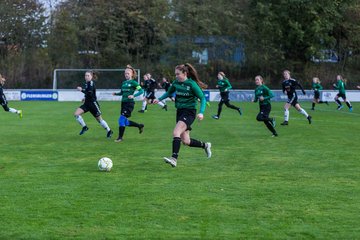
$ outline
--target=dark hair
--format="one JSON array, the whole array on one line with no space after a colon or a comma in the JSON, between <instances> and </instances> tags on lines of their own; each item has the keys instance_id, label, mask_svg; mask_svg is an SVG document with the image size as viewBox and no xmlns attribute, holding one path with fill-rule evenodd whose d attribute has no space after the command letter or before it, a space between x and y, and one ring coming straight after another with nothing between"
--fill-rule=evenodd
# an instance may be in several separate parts
<instances>
[{"instance_id":1,"label":"dark hair","mask_svg":"<svg viewBox=\"0 0 360 240\"><path fill-rule=\"evenodd\" d=\"M90 73L92 77L92 80L97 80L98 78L97 74L92 70L89 70L84 73Z\"/></svg>"},{"instance_id":2,"label":"dark hair","mask_svg":"<svg viewBox=\"0 0 360 240\"><path fill-rule=\"evenodd\" d=\"M133 79L137 78L137 73L135 69L130 65L128 64L126 67L126 69L128 69L132 70L133 74Z\"/></svg>"},{"instance_id":3,"label":"dark hair","mask_svg":"<svg viewBox=\"0 0 360 240\"><path fill-rule=\"evenodd\" d=\"M204 89L208 87L208 86L199 79L198 74L194 67L190 64L189 63L185 63L177 66L174 68L182 72L187 74L187 76L196 82L200 87L200 88Z\"/></svg>"}]
</instances>

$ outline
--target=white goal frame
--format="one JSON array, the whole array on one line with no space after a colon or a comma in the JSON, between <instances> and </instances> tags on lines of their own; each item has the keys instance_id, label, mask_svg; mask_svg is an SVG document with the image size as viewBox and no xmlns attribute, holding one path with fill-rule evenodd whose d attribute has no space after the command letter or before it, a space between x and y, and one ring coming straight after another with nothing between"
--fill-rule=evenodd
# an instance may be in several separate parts
<instances>
[{"instance_id":1,"label":"white goal frame","mask_svg":"<svg viewBox=\"0 0 360 240\"><path fill-rule=\"evenodd\" d=\"M77 72L96 71L104 71L111 72L109 71L116 72L123 72L126 70L124 69L54 69L53 74L53 91L55 91L58 89L57 86L58 79L57 78L57 73L60 72L66 72L64 71L72 72L70 71ZM135 69L135 70L137 73L137 80L140 85L140 69Z\"/></svg>"}]
</instances>

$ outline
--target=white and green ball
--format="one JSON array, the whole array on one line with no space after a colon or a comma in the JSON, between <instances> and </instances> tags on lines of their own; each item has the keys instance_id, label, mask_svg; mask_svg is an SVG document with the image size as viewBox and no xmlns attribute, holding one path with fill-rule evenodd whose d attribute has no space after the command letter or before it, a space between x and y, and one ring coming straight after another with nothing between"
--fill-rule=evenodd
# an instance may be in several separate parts
<instances>
[{"instance_id":1,"label":"white and green ball","mask_svg":"<svg viewBox=\"0 0 360 240\"><path fill-rule=\"evenodd\" d=\"M112 167L113 167L113 163L111 159L107 157L105 157L101 158L98 162L98 169L101 171L109 171L107 172L111 171Z\"/></svg>"}]
</instances>

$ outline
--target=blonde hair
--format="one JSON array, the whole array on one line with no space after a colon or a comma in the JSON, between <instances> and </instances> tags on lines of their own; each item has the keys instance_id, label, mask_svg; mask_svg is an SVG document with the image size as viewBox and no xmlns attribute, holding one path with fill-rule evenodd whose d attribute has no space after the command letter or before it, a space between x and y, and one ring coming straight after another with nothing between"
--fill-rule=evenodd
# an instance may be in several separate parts
<instances>
[{"instance_id":1,"label":"blonde hair","mask_svg":"<svg viewBox=\"0 0 360 240\"><path fill-rule=\"evenodd\" d=\"M1 75L3 74L0 74L0 82L3 83L4 83L6 79Z\"/></svg>"},{"instance_id":2,"label":"blonde hair","mask_svg":"<svg viewBox=\"0 0 360 240\"><path fill-rule=\"evenodd\" d=\"M221 71L217 74L219 74L223 77L225 77L226 76L224 72Z\"/></svg>"},{"instance_id":3,"label":"blonde hair","mask_svg":"<svg viewBox=\"0 0 360 240\"><path fill-rule=\"evenodd\" d=\"M126 67L126 69L130 69L131 70L133 74L132 79L133 79L137 78L137 74L135 69L130 65L128 64Z\"/></svg>"},{"instance_id":4,"label":"blonde hair","mask_svg":"<svg viewBox=\"0 0 360 240\"><path fill-rule=\"evenodd\" d=\"M316 83L320 83L320 79L317 77L313 77L313 81Z\"/></svg>"},{"instance_id":5,"label":"blonde hair","mask_svg":"<svg viewBox=\"0 0 360 240\"><path fill-rule=\"evenodd\" d=\"M289 73L287 74L291 75L291 72L290 71L286 69L286 70L283 71L283 73Z\"/></svg>"},{"instance_id":6,"label":"blonde hair","mask_svg":"<svg viewBox=\"0 0 360 240\"><path fill-rule=\"evenodd\" d=\"M262 76L260 75L255 76L255 79L258 78L261 80L262 84L264 84L264 80Z\"/></svg>"}]
</instances>

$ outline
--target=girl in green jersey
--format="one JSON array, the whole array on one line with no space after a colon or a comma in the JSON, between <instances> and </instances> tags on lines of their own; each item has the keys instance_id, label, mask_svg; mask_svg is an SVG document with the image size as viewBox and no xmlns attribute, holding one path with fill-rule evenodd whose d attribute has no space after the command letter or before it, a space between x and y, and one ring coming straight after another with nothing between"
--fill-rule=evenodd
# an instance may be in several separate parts
<instances>
[{"instance_id":1,"label":"girl in green jersey","mask_svg":"<svg viewBox=\"0 0 360 240\"><path fill-rule=\"evenodd\" d=\"M206 107L206 100L204 95L202 89L207 87L204 83L200 81L197 72L191 64L188 63L176 66L175 71L176 79L170 87L169 90L158 99L154 100L155 104L164 99L176 92L175 105L177 110L176 123L173 133L172 152L172 157L164 157L164 161L174 167L177 165L178 154L182 143L191 147L203 148L208 158L211 158L211 142L204 142L190 138L191 125L197 117L199 121L204 119L203 113ZM199 98L201 103L199 112L196 116L196 109L198 102Z\"/></svg>"},{"instance_id":2,"label":"girl in green jersey","mask_svg":"<svg viewBox=\"0 0 360 240\"><path fill-rule=\"evenodd\" d=\"M264 85L264 81L262 77L262 76L259 75L255 77L255 83L257 86L256 90L255 88L255 93L254 102L260 101L259 102L260 111L257 116L257 121L263 121L266 126L272 133L273 138L274 137L278 136L278 135L274 127L275 127L275 118L269 118L270 112L271 112L271 108L270 99L274 96L272 92L268 87Z\"/></svg>"},{"instance_id":3,"label":"girl in green jersey","mask_svg":"<svg viewBox=\"0 0 360 240\"><path fill-rule=\"evenodd\" d=\"M319 104L326 103L328 106L328 103L329 102L320 100L320 92L323 88L320 83L320 79L316 77L313 78L312 88L314 92L314 97L312 102L312 106L311 110L315 110L315 104Z\"/></svg>"},{"instance_id":4,"label":"girl in green jersey","mask_svg":"<svg viewBox=\"0 0 360 240\"><path fill-rule=\"evenodd\" d=\"M229 94L229 90L232 89L232 86L229 81L226 77L224 72L219 72L217 76L218 79L216 87L219 89L220 93L220 97L221 97L220 101L218 105L218 110L217 115L215 115L211 116L215 119L219 119L222 111L222 107L224 103L228 108L233 109L238 111L241 116L242 114L242 112L240 107L237 107L231 104L230 105Z\"/></svg>"},{"instance_id":5,"label":"girl in green jersey","mask_svg":"<svg viewBox=\"0 0 360 240\"><path fill-rule=\"evenodd\" d=\"M118 137L114 142L119 142L123 141L123 137L125 130L125 126L134 127L138 127L140 135L143 131L144 126L143 124L139 124L133 121L129 120L129 119L134 108L135 103L134 98L143 94L143 90L135 79L136 79L136 72L134 68L129 65L128 64L124 74L126 80L122 84L121 91L117 93L113 93L113 95L122 96L121 105L121 111L120 116L118 120L119 126L119 133ZM138 93L134 94L136 90Z\"/></svg>"},{"instance_id":6,"label":"girl in green jersey","mask_svg":"<svg viewBox=\"0 0 360 240\"><path fill-rule=\"evenodd\" d=\"M335 83L333 84L334 88L338 90L339 91L337 95L336 95L334 99L338 106L337 110L341 110L343 107L339 99L341 97L348 107L350 112L352 112L352 106L350 102L346 98L345 83L341 75L337 75L337 83Z\"/></svg>"}]
</instances>

